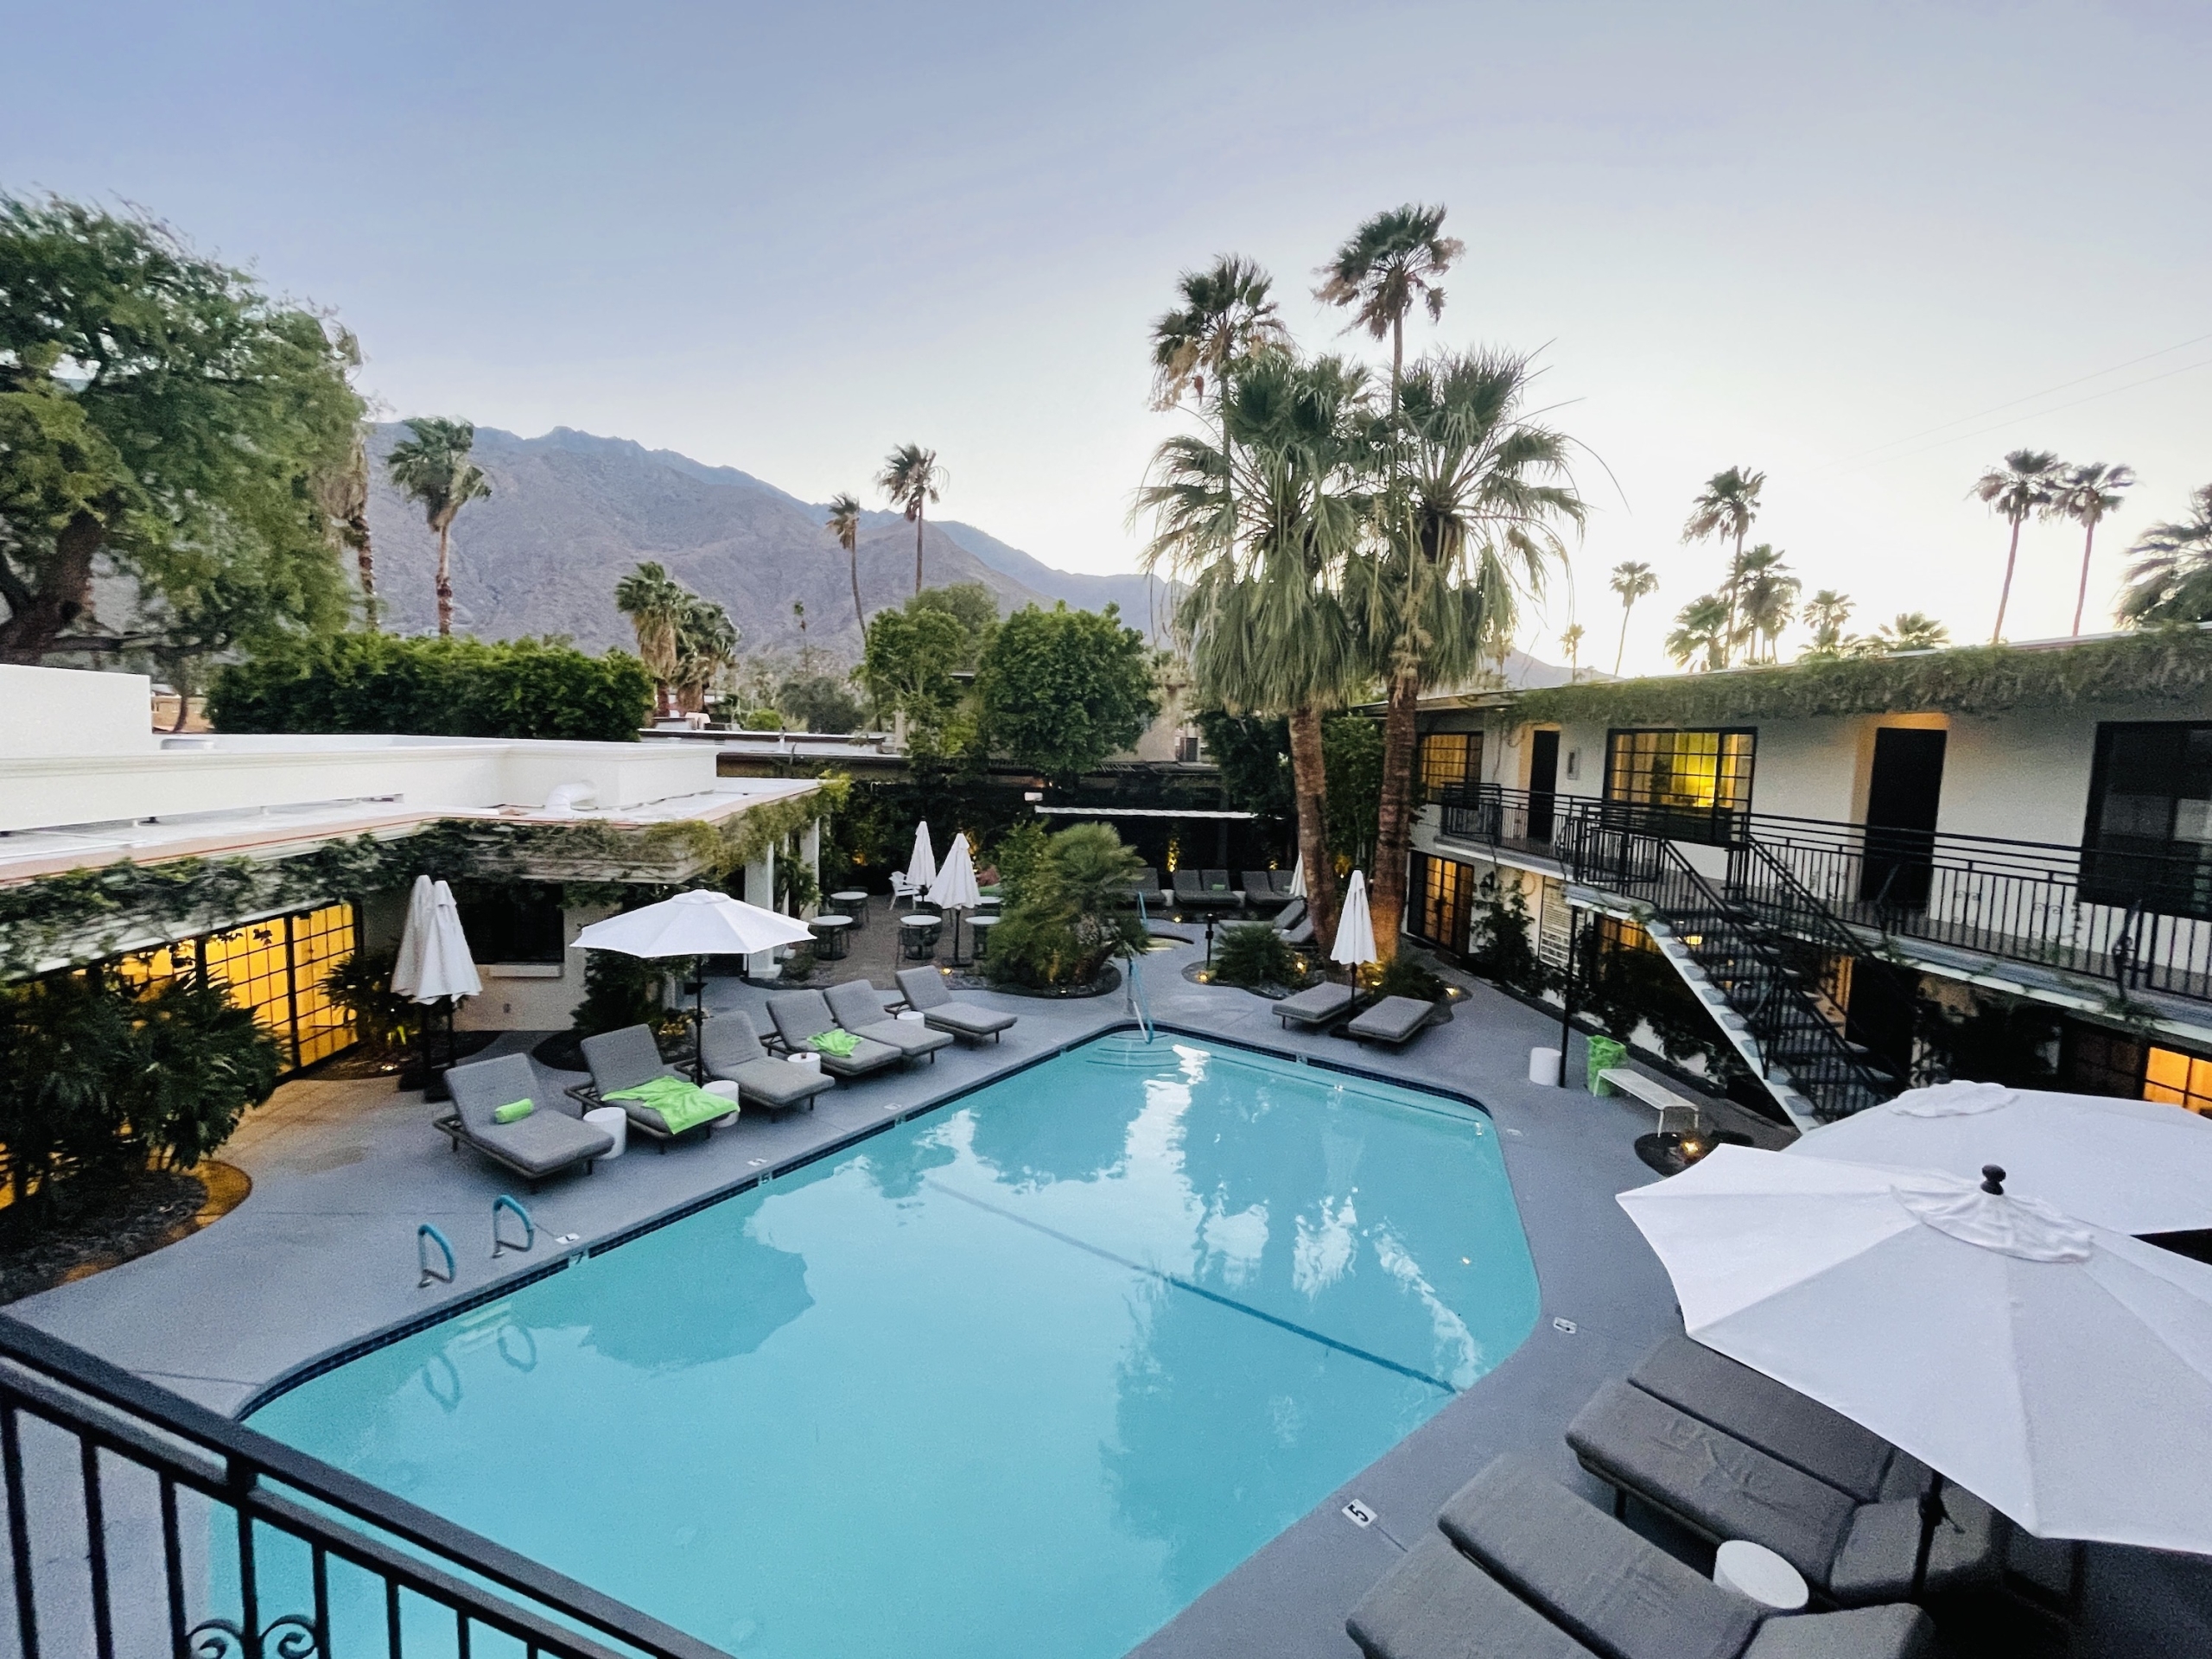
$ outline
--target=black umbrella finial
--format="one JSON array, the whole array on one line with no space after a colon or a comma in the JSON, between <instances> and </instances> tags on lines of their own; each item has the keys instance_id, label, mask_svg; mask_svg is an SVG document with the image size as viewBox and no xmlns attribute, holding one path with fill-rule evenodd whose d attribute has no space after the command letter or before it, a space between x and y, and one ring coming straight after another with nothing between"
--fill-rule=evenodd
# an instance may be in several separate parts
<instances>
[{"instance_id":1,"label":"black umbrella finial","mask_svg":"<svg viewBox=\"0 0 2212 1659\"><path fill-rule=\"evenodd\" d=\"M1993 1164L1982 1166L1981 1173L1984 1178L1980 1185L1980 1190L1986 1193L2000 1196L2004 1195L2003 1183L2007 1173L2002 1166Z\"/></svg>"}]
</instances>

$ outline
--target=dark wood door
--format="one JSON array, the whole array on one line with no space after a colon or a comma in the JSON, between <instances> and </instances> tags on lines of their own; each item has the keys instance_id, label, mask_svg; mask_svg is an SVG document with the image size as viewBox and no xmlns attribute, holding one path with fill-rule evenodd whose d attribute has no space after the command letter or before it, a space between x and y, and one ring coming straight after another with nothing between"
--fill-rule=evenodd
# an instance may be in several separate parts
<instances>
[{"instance_id":1,"label":"dark wood door","mask_svg":"<svg viewBox=\"0 0 2212 1659\"><path fill-rule=\"evenodd\" d=\"M1934 834L1937 823L1947 733L1940 729L1886 728L1877 730L1866 816L1866 852L1861 879L1860 899L1909 908L1924 908L1931 883Z\"/></svg>"},{"instance_id":2,"label":"dark wood door","mask_svg":"<svg viewBox=\"0 0 2212 1659\"><path fill-rule=\"evenodd\" d=\"M1560 734L1556 730L1538 730L1531 734L1531 743L1527 836L1531 842L1548 842L1552 839Z\"/></svg>"}]
</instances>

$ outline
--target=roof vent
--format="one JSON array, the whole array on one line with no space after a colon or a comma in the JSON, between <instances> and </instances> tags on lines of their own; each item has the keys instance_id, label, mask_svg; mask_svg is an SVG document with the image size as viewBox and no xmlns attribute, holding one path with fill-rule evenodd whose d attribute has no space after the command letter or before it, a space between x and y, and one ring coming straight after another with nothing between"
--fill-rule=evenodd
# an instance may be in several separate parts
<instances>
[{"instance_id":1,"label":"roof vent","mask_svg":"<svg viewBox=\"0 0 2212 1659\"><path fill-rule=\"evenodd\" d=\"M597 790L595 785L587 782L569 782L557 785L548 794L543 809L548 815L568 815L596 807Z\"/></svg>"}]
</instances>

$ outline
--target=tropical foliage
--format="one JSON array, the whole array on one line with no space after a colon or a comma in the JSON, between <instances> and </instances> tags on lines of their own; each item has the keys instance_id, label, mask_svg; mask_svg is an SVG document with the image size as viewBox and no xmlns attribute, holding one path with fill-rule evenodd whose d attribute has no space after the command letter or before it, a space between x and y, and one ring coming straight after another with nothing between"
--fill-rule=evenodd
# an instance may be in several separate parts
<instances>
[{"instance_id":1,"label":"tropical foliage","mask_svg":"<svg viewBox=\"0 0 2212 1659\"><path fill-rule=\"evenodd\" d=\"M1362 329L1375 340L1390 341L1392 406L1395 411L1403 371L1403 324L1416 302L1425 307L1432 321L1440 321L1446 299L1441 279L1465 251L1462 242L1442 235L1445 207L1408 204L1368 219L1340 247L1319 274L1324 278L1313 293L1321 302L1353 311L1351 327Z\"/></svg>"},{"instance_id":2,"label":"tropical foliage","mask_svg":"<svg viewBox=\"0 0 2212 1659\"><path fill-rule=\"evenodd\" d=\"M887 456L875 482L894 507L899 508L915 528L915 591L918 594L923 590L923 553L925 506L938 503L948 478L934 451L910 442L899 446Z\"/></svg>"},{"instance_id":3,"label":"tropical foliage","mask_svg":"<svg viewBox=\"0 0 2212 1659\"><path fill-rule=\"evenodd\" d=\"M861 509L857 499L848 493L839 493L828 503L826 526L849 556L849 570L857 625L864 633L867 621L857 575L857 549Z\"/></svg>"},{"instance_id":4,"label":"tropical foliage","mask_svg":"<svg viewBox=\"0 0 2212 1659\"><path fill-rule=\"evenodd\" d=\"M438 542L435 586L438 632L442 637L451 635L453 611L449 535L459 513L471 501L492 495L490 481L471 459L475 429L470 422L441 417L419 417L405 422L411 436L396 444L386 458L386 469L393 483L419 506Z\"/></svg>"},{"instance_id":5,"label":"tropical foliage","mask_svg":"<svg viewBox=\"0 0 2212 1659\"><path fill-rule=\"evenodd\" d=\"M1681 536L1684 544L1708 539L1733 543L1729 570L1718 595L1726 604L1726 620L1721 633L1721 660L1707 666L1725 666L1739 642L1738 610L1744 573L1745 538L1758 515L1765 474L1732 466L1710 478L1694 500Z\"/></svg>"},{"instance_id":6,"label":"tropical foliage","mask_svg":"<svg viewBox=\"0 0 2212 1659\"><path fill-rule=\"evenodd\" d=\"M1159 709L1148 649L1140 632L1122 626L1115 605L1102 613L1071 610L1063 601L1049 612L1033 606L1016 612L995 630L978 664L975 684L982 733L992 749L1056 782L1071 783L1115 753L1135 743Z\"/></svg>"},{"instance_id":7,"label":"tropical foliage","mask_svg":"<svg viewBox=\"0 0 2212 1659\"><path fill-rule=\"evenodd\" d=\"M1304 961L1274 926L1263 921L1231 925L1221 934L1215 949L1211 976L1217 982L1254 988L1264 987L1295 988L1303 984L1307 977Z\"/></svg>"},{"instance_id":8,"label":"tropical foliage","mask_svg":"<svg viewBox=\"0 0 2212 1659\"><path fill-rule=\"evenodd\" d=\"M1614 673L1618 674L1624 651L1625 638L1633 608L1638 600L1656 591L1659 586L1658 578L1646 562L1629 561L1617 565L1611 574L1608 586L1621 599L1623 613L1620 633L1618 640Z\"/></svg>"},{"instance_id":9,"label":"tropical foliage","mask_svg":"<svg viewBox=\"0 0 2212 1659\"><path fill-rule=\"evenodd\" d=\"M2122 504L2125 491L2135 482L2133 468L2126 465L2092 462L2069 467L2052 493L2051 516L2069 518L2082 526L2084 532L2082 563L2071 632L2077 637L2082 630L2096 529L2100 523Z\"/></svg>"},{"instance_id":10,"label":"tropical foliage","mask_svg":"<svg viewBox=\"0 0 2212 1659\"><path fill-rule=\"evenodd\" d=\"M2136 562L2127 572L2128 586L2119 604L2120 615L2132 626L2172 623L2199 623L2212 620L2212 484L2192 493L2189 518L2152 525L2139 536L2131 550Z\"/></svg>"},{"instance_id":11,"label":"tropical foliage","mask_svg":"<svg viewBox=\"0 0 2212 1659\"><path fill-rule=\"evenodd\" d=\"M1991 644L2001 642L2017 563L2021 528L2030 518L2051 516L2063 470L2056 454L2023 448L2008 453L1999 466L1983 472L1970 493L2005 518L2010 527L2007 556Z\"/></svg>"},{"instance_id":12,"label":"tropical foliage","mask_svg":"<svg viewBox=\"0 0 2212 1659\"><path fill-rule=\"evenodd\" d=\"M1063 988L1090 984L1114 956L1135 953L1145 949L1145 931L1125 897L1141 865L1136 854L1124 846L1110 825L1081 823L1051 836L1043 856L1020 880L1018 896L995 926L986 969L992 978L1041 988Z\"/></svg>"}]
</instances>

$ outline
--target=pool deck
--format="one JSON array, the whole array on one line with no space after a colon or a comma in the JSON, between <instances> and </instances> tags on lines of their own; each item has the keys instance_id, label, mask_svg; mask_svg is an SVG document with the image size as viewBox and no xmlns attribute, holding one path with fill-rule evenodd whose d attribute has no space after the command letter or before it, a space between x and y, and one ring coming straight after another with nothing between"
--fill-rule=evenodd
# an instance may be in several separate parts
<instances>
[{"instance_id":1,"label":"pool deck","mask_svg":"<svg viewBox=\"0 0 2212 1659\"><path fill-rule=\"evenodd\" d=\"M305 1080L288 1084L245 1125L222 1154L252 1176L254 1193L238 1211L192 1237L147 1257L12 1305L7 1312L213 1408L235 1414L279 1378L384 1330L481 1295L563 1256L783 1168L1128 1020L1123 994L1069 1002L975 995L1021 1016L1003 1043L942 1050L938 1061L829 1090L814 1112L745 1117L703 1143L659 1152L639 1143L590 1176L555 1179L534 1196L477 1154L450 1152L419 1096L384 1081ZM1668 1278L1613 1197L1657 1178L1634 1156L1633 1140L1654 1126L1648 1107L1529 1083L1529 1049L1557 1041L1558 1021L1480 984L1454 1005L1454 1018L1397 1053L1281 1028L1263 998L1182 979L1195 945L1153 955L1142 969L1153 1017L1164 1026L1475 1097L1494 1117L1538 1275L1541 1306L1535 1332L1507 1360L1222 1580L1135 1651L1144 1659L1238 1654L1273 1659L1356 1656L1342 1623L1352 1603L1430 1526L1444 1499L1497 1452L1534 1452L1575 1489L1597 1497L1560 1439L1565 1422L1601 1382L1622 1374L1659 1335L1681 1328ZM535 1217L541 1240L533 1253L490 1257L492 1202L517 1192ZM459 1256L455 1284L416 1289L416 1226L426 1220L443 1230ZM746 1008L765 1027L762 989L727 981L712 988L709 1006ZM1360 1527L1342 1512L1356 1497L1376 1518ZM556 1088L575 1077L546 1071Z\"/></svg>"}]
</instances>

